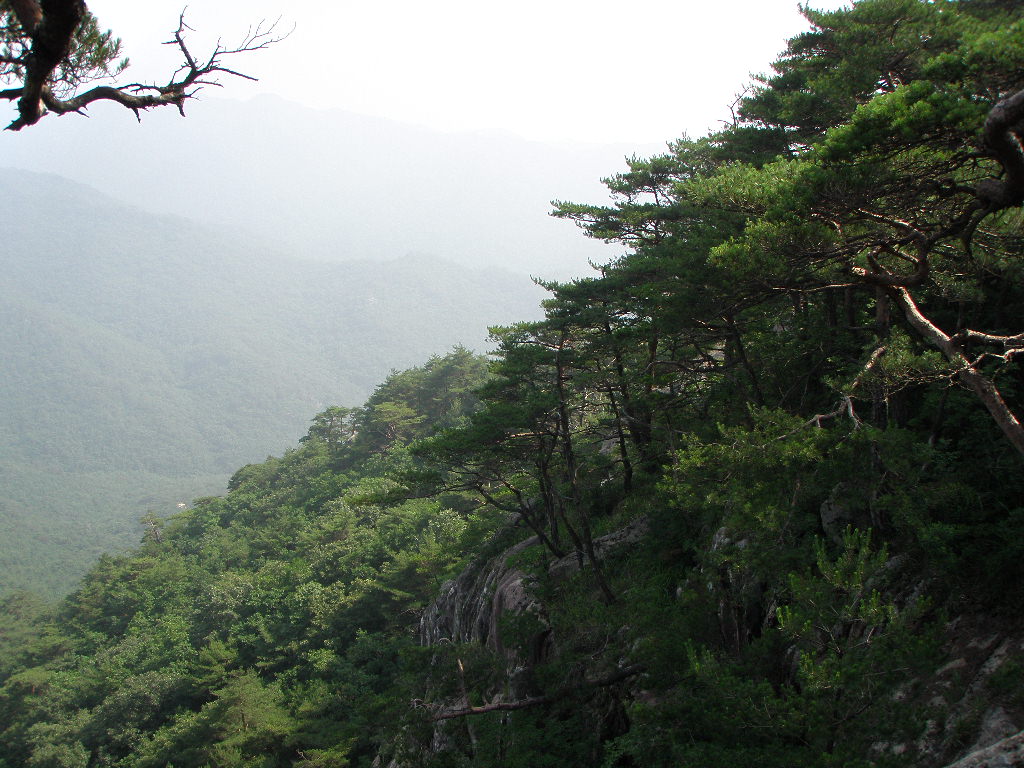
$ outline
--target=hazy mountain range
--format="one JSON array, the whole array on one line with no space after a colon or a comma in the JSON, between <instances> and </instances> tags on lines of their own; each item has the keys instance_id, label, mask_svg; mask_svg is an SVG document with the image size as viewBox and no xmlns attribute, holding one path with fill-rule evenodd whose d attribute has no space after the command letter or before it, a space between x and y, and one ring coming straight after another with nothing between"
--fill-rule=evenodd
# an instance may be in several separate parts
<instances>
[{"instance_id":1,"label":"hazy mountain range","mask_svg":"<svg viewBox=\"0 0 1024 768\"><path fill-rule=\"evenodd\" d=\"M383 261L316 262L281 254L253 237L244 240L176 216L150 214L62 178L7 169L0 176L6 211L0 225L0 361L0 589L29 585L57 591L66 588L99 551L136 541L138 518L149 509L163 512L199 493L220 492L227 476L241 465L294 445L317 412L330 404L357 405L390 370L415 365L458 344L486 350L487 326L537 316L543 292L525 276L496 268L474 269L435 257L409 256Z\"/></svg>"},{"instance_id":2,"label":"hazy mountain range","mask_svg":"<svg viewBox=\"0 0 1024 768\"><path fill-rule=\"evenodd\" d=\"M285 251L332 261L358 259L389 260L411 252L430 253L468 265L499 266L543 277L562 279L588 273L588 262L618 255L614 248L581 237L571 224L549 218L551 199L600 202L608 198L600 179L625 168L624 155L660 153L665 147L533 142L506 135L446 133L337 110L315 110L274 97L261 97L245 102L204 98L182 119L172 109L147 113L139 124L130 112L114 105L93 105L90 120L74 115L49 119L0 143L0 165L54 173L89 184L110 195L152 211L184 215L228 231L239 231Z\"/></svg>"},{"instance_id":3,"label":"hazy mountain range","mask_svg":"<svg viewBox=\"0 0 1024 768\"><path fill-rule=\"evenodd\" d=\"M0 590L22 585L59 593L102 551L135 542L138 517L150 508L162 513L196 495L220 492L229 472L295 443L313 415L328 404L358 404L390 369L416 365L458 343L484 350L488 325L536 317L541 293L526 275L562 279L589 273L588 263L617 256L614 248L584 238L572 225L548 217L551 199L605 200L600 178L624 167L623 155L656 153L662 148L531 142L510 136L446 133L344 112L314 110L270 96L244 102L206 98L191 104L187 120L168 109L144 115L140 125L126 109L100 104L84 117L47 118L32 129L2 137L0 159L0 181L7 207L0 226L6 248L0 258Z\"/></svg>"}]
</instances>

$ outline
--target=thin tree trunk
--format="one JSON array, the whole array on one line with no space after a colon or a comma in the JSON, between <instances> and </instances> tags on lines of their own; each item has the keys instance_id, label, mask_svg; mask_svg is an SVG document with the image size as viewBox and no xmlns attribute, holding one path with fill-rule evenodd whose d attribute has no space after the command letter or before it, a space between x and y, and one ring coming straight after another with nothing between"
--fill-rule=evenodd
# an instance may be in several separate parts
<instances>
[{"instance_id":1,"label":"thin tree trunk","mask_svg":"<svg viewBox=\"0 0 1024 768\"><path fill-rule=\"evenodd\" d=\"M566 377L561 355L567 340L567 332L563 327L561 342L556 350L555 363L555 374L558 399L558 417L563 447L563 457L567 482L571 492L572 507L576 514L585 554L594 572L595 579L607 603L615 603L616 599L605 578L593 546L593 539L589 521L589 513L584 504L579 482L579 470L573 444L568 407L568 397L565 387Z\"/></svg>"}]
</instances>

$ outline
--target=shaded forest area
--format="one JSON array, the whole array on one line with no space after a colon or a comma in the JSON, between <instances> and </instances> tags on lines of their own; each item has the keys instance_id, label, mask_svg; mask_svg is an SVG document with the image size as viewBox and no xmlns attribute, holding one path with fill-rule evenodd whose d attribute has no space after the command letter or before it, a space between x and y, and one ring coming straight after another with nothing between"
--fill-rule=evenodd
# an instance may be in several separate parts
<instances>
[{"instance_id":1,"label":"shaded forest area","mask_svg":"<svg viewBox=\"0 0 1024 768\"><path fill-rule=\"evenodd\" d=\"M843 11L806 12L813 29L791 40L772 74L737 102L735 124L703 138L677 140L661 157L636 158L609 179L610 205L557 204L555 213L597 238L621 243L623 255L587 279L549 285L544 319L494 329L495 353L486 360L461 349L387 378L360 409L330 408L316 417L302 444L280 457L239 469L225 497L204 499L167 521L151 517L143 544L132 554L102 558L73 595L54 608L21 594L4 601L0 659L3 766L703 766L935 766L1019 731L1024 715L1021 611L1024 568L1022 333L1021 204L1024 199L1024 17L1016 1L864 0ZM967 650L999 647L979 662Z\"/></svg>"}]
</instances>

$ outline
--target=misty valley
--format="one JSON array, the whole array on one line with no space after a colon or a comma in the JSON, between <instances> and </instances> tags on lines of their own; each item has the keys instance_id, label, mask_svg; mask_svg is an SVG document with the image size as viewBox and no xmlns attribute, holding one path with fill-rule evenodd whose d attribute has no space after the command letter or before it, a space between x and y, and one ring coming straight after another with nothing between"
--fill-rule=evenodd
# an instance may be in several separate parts
<instances>
[{"instance_id":1,"label":"misty valley","mask_svg":"<svg viewBox=\"0 0 1024 768\"><path fill-rule=\"evenodd\" d=\"M137 543L140 517L149 510L162 516L193 497L223 492L229 475L241 464L284 451L304 434L312 415L332 403L359 404L391 369L407 367L458 345L485 350L488 326L538 314L541 291L526 278L496 268L473 270L437 258L413 257L387 262L305 262L238 241L184 219L149 215L58 177L9 171L0 174L9 214L1 226L6 244L0 302L3 359L2 492L6 546L0 552L0 590L33 587L53 595L68 591L96 556ZM59 220L74 235L56 244L49 227Z\"/></svg>"}]
</instances>

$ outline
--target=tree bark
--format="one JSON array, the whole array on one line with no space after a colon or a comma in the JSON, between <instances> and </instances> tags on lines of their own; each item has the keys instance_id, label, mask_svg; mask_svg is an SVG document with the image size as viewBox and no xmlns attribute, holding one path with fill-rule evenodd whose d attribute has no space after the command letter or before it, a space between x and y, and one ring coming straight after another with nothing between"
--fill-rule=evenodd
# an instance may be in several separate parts
<instances>
[{"instance_id":1,"label":"tree bark","mask_svg":"<svg viewBox=\"0 0 1024 768\"><path fill-rule=\"evenodd\" d=\"M35 21L31 28L26 27L33 42L25 67L25 77L18 105L19 114L18 127L37 123L43 113L43 94L52 73L69 54L74 35L86 12L85 0L43 0L34 10L33 3L19 2L15 7L20 21L24 27L27 21Z\"/></svg>"},{"instance_id":2,"label":"tree bark","mask_svg":"<svg viewBox=\"0 0 1024 768\"><path fill-rule=\"evenodd\" d=\"M993 210L998 210L1024 203L1024 148L1021 143L1024 132L1024 89L996 103L988 113L983 129L983 140L985 148L1002 166L1005 171L1004 180L988 179L978 185L976 193L979 199Z\"/></svg>"}]
</instances>

